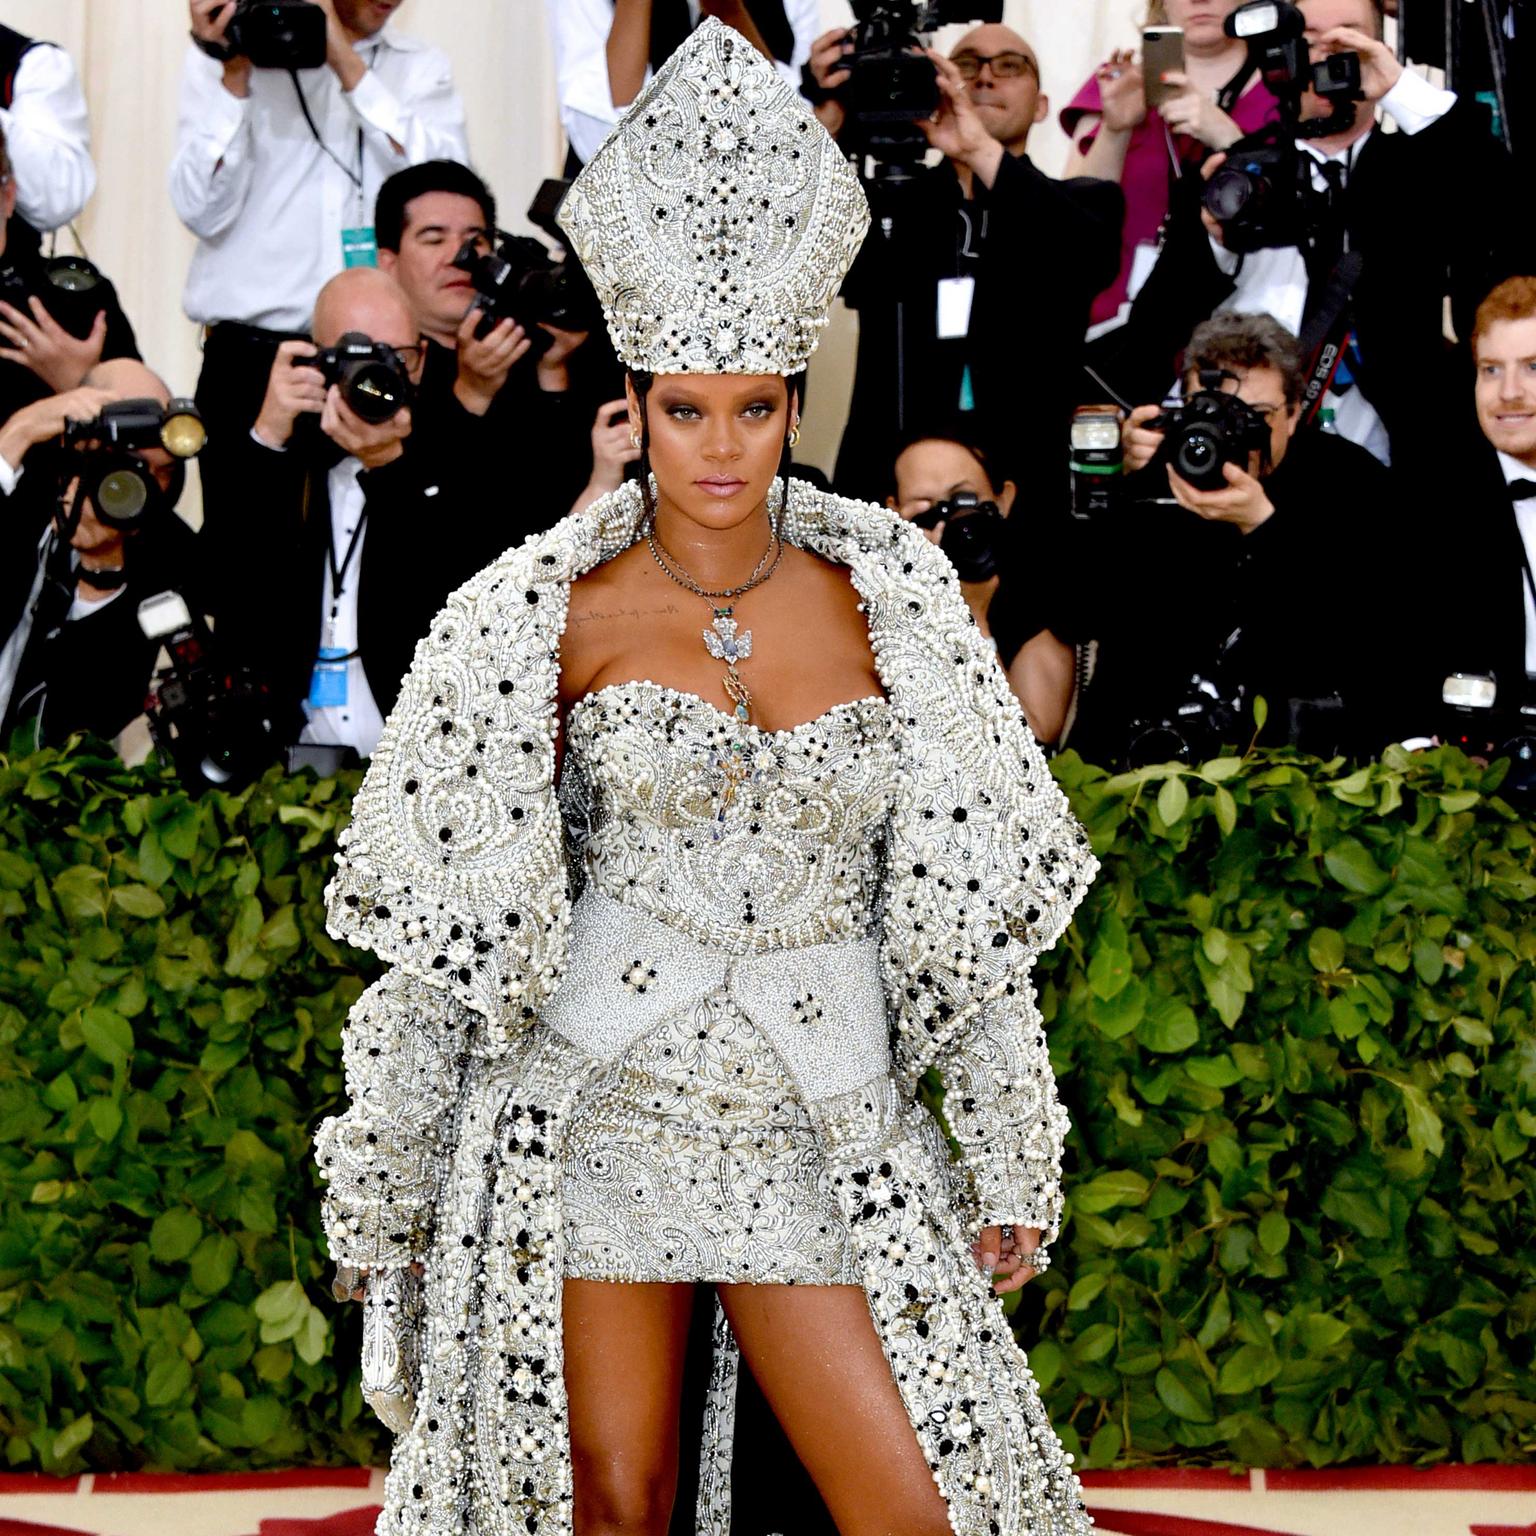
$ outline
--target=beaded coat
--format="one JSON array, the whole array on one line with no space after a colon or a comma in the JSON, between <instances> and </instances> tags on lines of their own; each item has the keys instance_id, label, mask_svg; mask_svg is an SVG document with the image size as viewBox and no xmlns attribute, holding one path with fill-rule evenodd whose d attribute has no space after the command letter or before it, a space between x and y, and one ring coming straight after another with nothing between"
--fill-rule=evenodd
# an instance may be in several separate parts
<instances>
[{"instance_id":1,"label":"beaded coat","mask_svg":"<svg viewBox=\"0 0 1536 1536\"><path fill-rule=\"evenodd\" d=\"M316 1132L331 1257L376 1272L382 1305L414 1305L414 1415L399 1428L379 1530L568 1536L572 1528L570 1459L561 1358L561 1164L565 1132L585 1085L586 1059L538 1021L566 971L573 883L556 777L560 645L573 581L637 539L644 508L631 484L512 550L453 595L421 643L343 832L327 899L329 931L391 964L351 1011L343 1038L350 1106ZM1066 1114L1057 1097L1029 968L1061 936L1097 865L940 550L891 512L790 482L784 537L850 570L901 743L879 920L881 977L890 1021L892 1069L886 1093L853 1093L820 1108L817 1128L883 1349L958 1536L1063 1536L1088 1530L1076 1478L1043 1412L1027 1362L968 1246L979 1226L1001 1222L1057 1233ZM726 1536L737 1355L717 1303L710 1395L701 1460L697 1530ZM917 1085L936 1067L958 1156L955 1179ZM413 1261L426 1265L424 1296L412 1297L402 1275Z\"/></svg>"}]
</instances>

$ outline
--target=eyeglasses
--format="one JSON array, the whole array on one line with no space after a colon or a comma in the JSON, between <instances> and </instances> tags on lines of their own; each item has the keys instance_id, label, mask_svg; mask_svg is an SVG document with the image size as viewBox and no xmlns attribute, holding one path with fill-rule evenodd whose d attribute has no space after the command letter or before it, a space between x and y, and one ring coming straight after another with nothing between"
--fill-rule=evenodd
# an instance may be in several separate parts
<instances>
[{"instance_id":1,"label":"eyeglasses","mask_svg":"<svg viewBox=\"0 0 1536 1536\"><path fill-rule=\"evenodd\" d=\"M408 373L414 373L424 357L425 353L425 339L420 339L418 343L391 347Z\"/></svg>"},{"instance_id":2,"label":"eyeglasses","mask_svg":"<svg viewBox=\"0 0 1536 1536\"><path fill-rule=\"evenodd\" d=\"M990 66L994 79L1015 79L1027 73L1038 77L1038 67L1030 55L1017 51L1006 51L988 56L969 49L953 55L952 61L966 80L973 81L979 78L984 66Z\"/></svg>"}]
</instances>

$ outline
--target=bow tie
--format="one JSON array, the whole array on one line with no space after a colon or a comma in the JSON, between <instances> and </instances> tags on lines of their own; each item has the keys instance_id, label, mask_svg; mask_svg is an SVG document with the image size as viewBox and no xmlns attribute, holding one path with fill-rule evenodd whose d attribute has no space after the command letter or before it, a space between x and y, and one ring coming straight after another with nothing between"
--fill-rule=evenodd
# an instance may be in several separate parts
<instances>
[{"instance_id":1,"label":"bow tie","mask_svg":"<svg viewBox=\"0 0 1536 1536\"><path fill-rule=\"evenodd\" d=\"M1507 483L1507 487L1510 501L1515 503L1536 497L1536 480L1526 479L1518 479Z\"/></svg>"}]
</instances>

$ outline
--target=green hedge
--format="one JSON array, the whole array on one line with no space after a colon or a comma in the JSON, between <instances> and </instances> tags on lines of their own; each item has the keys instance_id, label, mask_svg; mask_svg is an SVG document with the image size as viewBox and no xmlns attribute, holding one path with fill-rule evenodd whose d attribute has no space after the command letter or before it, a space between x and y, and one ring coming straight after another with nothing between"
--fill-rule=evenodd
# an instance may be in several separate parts
<instances>
[{"instance_id":1,"label":"green hedge","mask_svg":"<svg viewBox=\"0 0 1536 1536\"><path fill-rule=\"evenodd\" d=\"M1052 1417L1090 1465L1233 1461L1265 1466L1525 1459L1536 1441L1536 1035L1536 864L1530 824L1496 796L1501 774L1443 750L1357 770L1274 752L1112 778L1067 756L1056 767L1106 864L1069 937L1039 970L1054 1054L1076 1124L1069 1227L1024 1327ZM6 1466L54 1470L379 1461L388 1442L358 1397L356 1310L330 1303L308 1134L340 1095L339 1026L371 971L324 934L319 899L355 780L269 777L241 795L190 800L159 769L125 770L99 746L0 763L0 1433Z\"/></svg>"}]
</instances>

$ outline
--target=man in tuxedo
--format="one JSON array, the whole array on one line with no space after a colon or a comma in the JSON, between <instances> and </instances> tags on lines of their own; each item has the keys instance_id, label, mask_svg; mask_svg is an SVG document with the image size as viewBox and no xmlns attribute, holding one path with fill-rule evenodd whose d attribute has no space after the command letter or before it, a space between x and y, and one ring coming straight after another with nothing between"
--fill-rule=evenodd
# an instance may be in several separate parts
<instances>
[{"instance_id":1,"label":"man in tuxedo","mask_svg":"<svg viewBox=\"0 0 1536 1536\"><path fill-rule=\"evenodd\" d=\"M860 313L855 389L834 480L842 493L877 500L892 492L892 467L908 436L927 422L960 420L969 435L991 448L1000 477L1014 480L1031 509L1064 510L1066 441L1092 300L1118 271L1124 196L1117 184L1087 177L1061 182L1042 173L1026 154L1030 130L1049 115L1037 58L1029 43L1007 26L983 25L962 36L948 59L930 49L943 98L937 116L918 125L945 158L873 210L877 221L843 287L843 299ZM829 33L813 55L812 68L822 89L835 91L847 74L838 66L840 38ZM834 97L817 109L832 131L841 129L841 107Z\"/></svg>"},{"instance_id":2,"label":"man in tuxedo","mask_svg":"<svg viewBox=\"0 0 1536 1536\"><path fill-rule=\"evenodd\" d=\"M382 423L365 421L314 363L318 351L355 332L390 349L413 385L420 382L424 349L414 313L395 280L376 268L358 267L339 274L323 287L316 304L313 342L288 341L279 348L255 427L231 448L236 473L204 523L209 556L223 573L216 611L219 638L232 665L248 664L268 681L280 720L278 740L365 758L372 753L419 640L451 591L479 569L482 540L467 539L466 530L500 509L450 504L438 454L408 452L414 425L409 402Z\"/></svg>"},{"instance_id":3,"label":"man in tuxedo","mask_svg":"<svg viewBox=\"0 0 1536 1536\"><path fill-rule=\"evenodd\" d=\"M1383 40L1378 0L1299 0L1314 61L1345 51L1360 55L1364 97L1351 127L1329 136L1298 141L1323 218L1308 246L1267 249L1240 256L1225 248L1222 228L1202 206L1203 185L1188 177L1176 192L1163 254L1139 298L1109 378L1133 398L1156 398L1172 373L1171 363L1189 328L1218 307L1273 314L1294 332L1324 333L1338 345L1340 362L1320 413L1325 424L1384 459L1410 467L1429 447L1421 428L1425 415L1451 409L1455 376L1442 330L1445 300L1450 299L1458 333L1465 336L1477 302L1492 279L1516 268L1536 241L1528 200L1513 196L1514 168L1477 101L1440 90L1401 64ZM1327 105L1309 91L1302 103L1303 119L1326 117ZM1217 155L1204 168L1208 179L1228 158ZM1378 110L1397 130L1388 133L1377 123Z\"/></svg>"},{"instance_id":4,"label":"man in tuxedo","mask_svg":"<svg viewBox=\"0 0 1536 1536\"><path fill-rule=\"evenodd\" d=\"M1455 671L1492 676L1498 685L1497 709L1504 711L1536 699L1536 275L1511 278L1493 290L1478 310L1471 339L1475 366L1474 405L1483 441L1470 453L1446 453L1446 472L1456 474L1455 486L1446 486L1458 511L1454 538L1448 539L1436 589L1450 599L1434 605L1441 622L1423 675L1425 708L1433 710L1443 678Z\"/></svg>"}]
</instances>

